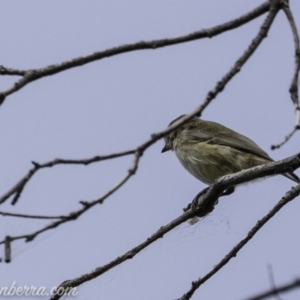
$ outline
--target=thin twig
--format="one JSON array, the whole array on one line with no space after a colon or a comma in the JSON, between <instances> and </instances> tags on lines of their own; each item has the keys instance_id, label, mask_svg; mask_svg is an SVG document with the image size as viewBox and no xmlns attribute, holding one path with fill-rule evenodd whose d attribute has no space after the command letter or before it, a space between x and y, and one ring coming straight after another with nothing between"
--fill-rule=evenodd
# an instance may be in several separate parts
<instances>
[{"instance_id":1,"label":"thin twig","mask_svg":"<svg viewBox=\"0 0 300 300\"><path fill-rule=\"evenodd\" d=\"M0 204L6 201L10 196L15 195L12 201L13 206L17 202L25 186L33 176L38 170L46 168L50 168L54 166L64 164L83 165L87 166L87 165L105 160L116 158L120 157L134 154L137 150L128 150L130 151L125 151L117 153L107 155L103 156L96 156L92 158L84 159L73 160L69 159L55 159L42 164L36 162L32 162L34 166L28 171L26 175L19 180L10 190L0 197Z\"/></svg>"},{"instance_id":2,"label":"thin twig","mask_svg":"<svg viewBox=\"0 0 300 300\"><path fill-rule=\"evenodd\" d=\"M2 104L7 96L19 90L28 84L43 77L49 76L72 68L84 65L91 62L116 55L133 51L149 49L156 49L177 44L193 41L199 39L212 37L222 33L236 28L256 18L265 13L269 10L269 1L266 2L248 13L238 18L212 28L202 30L186 35L168 39L163 39L148 41L143 41L131 44L124 45L93 53L93 54L77 58L58 64L48 66L44 68L31 70L18 70L0 67L0 75L21 75L24 76L5 91L0 92L0 105Z\"/></svg>"},{"instance_id":3,"label":"thin twig","mask_svg":"<svg viewBox=\"0 0 300 300\"><path fill-rule=\"evenodd\" d=\"M271 264L268 264L267 268L268 270L268 275L272 290L276 290L276 287L274 276L273 269ZM277 300L282 300L278 292L276 291L276 293L274 294L274 298Z\"/></svg>"},{"instance_id":4,"label":"thin twig","mask_svg":"<svg viewBox=\"0 0 300 300\"><path fill-rule=\"evenodd\" d=\"M298 86L299 82L300 62L300 43L298 31L295 22L293 15L290 9L287 1L285 1L283 6L283 10L289 22L293 36L294 44L295 57L294 72L292 79L292 80L289 91L291 96L291 98L295 107L295 111L299 111L300 109L299 103ZM300 129L300 116L298 113L298 117L296 121L296 128Z\"/></svg>"},{"instance_id":5,"label":"thin twig","mask_svg":"<svg viewBox=\"0 0 300 300\"><path fill-rule=\"evenodd\" d=\"M283 1L282 8L287 18L290 25L293 36L295 56L294 71L291 82L289 90L291 98L295 108L296 120L294 129L285 137L284 141L276 145L272 145L270 149L274 150L279 148L288 142L295 132L300 129L300 116L299 95L298 90L300 66L300 43L299 36L296 24L292 13L289 7L288 1Z\"/></svg>"},{"instance_id":6,"label":"thin twig","mask_svg":"<svg viewBox=\"0 0 300 300\"><path fill-rule=\"evenodd\" d=\"M246 300L261 300L274 296L279 293L289 292L290 291L298 288L299 290L300 286L300 279L296 279L296 280L290 283L283 285L271 290L260 294L256 296L245 299Z\"/></svg>"},{"instance_id":7,"label":"thin twig","mask_svg":"<svg viewBox=\"0 0 300 300\"><path fill-rule=\"evenodd\" d=\"M63 216L52 216L34 215L22 214L6 212L0 211L0 215L4 216L15 217L23 218L38 219L62 219L65 217Z\"/></svg>"},{"instance_id":8,"label":"thin twig","mask_svg":"<svg viewBox=\"0 0 300 300\"><path fill-rule=\"evenodd\" d=\"M285 138L284 141L283 141L280 143L276 145L273 145L271 146L271 150L279 149L281 146L288 142L295 133L297 130L296 126Z\"/></svg>"}]
</instances>

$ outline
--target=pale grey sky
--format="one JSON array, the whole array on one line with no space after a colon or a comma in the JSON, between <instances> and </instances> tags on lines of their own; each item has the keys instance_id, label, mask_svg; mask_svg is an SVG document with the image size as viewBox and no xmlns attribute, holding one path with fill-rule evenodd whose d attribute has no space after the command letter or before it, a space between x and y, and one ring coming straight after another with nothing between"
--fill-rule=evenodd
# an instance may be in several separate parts
<instances>
[{"instance_id":1,"label":"pale grey sky","mask_svg":"<svg viewBox=\"0 0 300 300\"><path fill-rule=\"evenodd\" d=\"M190 112L203 101L207 93L229 69L246 48L257 33L265 15L239 28L211 39L205 39L155 50L137 51L108 58L38 80L9 96L0 108L0 137L2 154L0 158L0 195L4 193L31 168L31 161L44 162L57 158L86 158L131 149L146 141L152 133L162 130L177 116ZM22 240L12 244L12 260L10 264L1 263L0 272L1 286L10 286L14 280L18 286L28 285L52 287L107 263L144 240L156 230L181 214L183 209L204 186L184 170L173 153L160 153L164 143L160 140L145 152L135 176L103 204L94 208L75 221L43 234L32 242L26 243ZM154 0L150 1L76 1L21 1L3 0L1 4L1 65L19 69L39 68L115 46L146 40L174 37L217 25L235 18L259 5L262 1L219 0L201 1ZM206 274L280 199L294 183L280 175L267 180L241 187L232 195L222 198L214 211L194 226L183 224L136 256L100 277L80 286L77 299L118 299L169 300L178 298L189 289L192 281ZM271 152L270 145L281 141L294 125L294 110L288 90L294 68L293 40L287 20L281 11L277 17L267 38L241 71L203 113L203 118L219 122L253 139L276 160L299 152L299 133L286 145L279 150ZM276 284L281 285L300 276L299 197L280 211L229 264L198 290L192 299L243 299L271 287L267 266L272 265ZM21 213L59 215L80 208L78 201L95 199L103 194L125 174L131 163L132 157L124 157L87 166L62 166L40 171L27 186L17 204L13 208L7 201L0 210ZM7 235L20 235L34 231L49 222L1 217L1 240ZM300 1L291 0L291 6L299 29ZM16 79L1 75L0 90L7 89ZM299 299L300 291L283 295L284 300Z\"/></svg>"}]
</instances>

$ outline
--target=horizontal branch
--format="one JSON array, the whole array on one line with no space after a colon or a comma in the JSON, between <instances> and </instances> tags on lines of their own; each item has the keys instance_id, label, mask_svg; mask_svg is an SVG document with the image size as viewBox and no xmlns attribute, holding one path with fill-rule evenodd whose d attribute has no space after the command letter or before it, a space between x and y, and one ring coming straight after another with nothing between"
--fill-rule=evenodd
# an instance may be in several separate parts
<instances>
[{"instance_id":1,"label":"horizontal branch","mask_svg":"<svg viewBox=\"0 0 300 300\"><path fill-rule=\"evenodd\" d=\"M23 218L38 219L62 219L66 217L62 216L52 216L34 215L22 214L6 212L0 211L0 215L4 216L15 217Z\"/></svg>"}]
</instances>

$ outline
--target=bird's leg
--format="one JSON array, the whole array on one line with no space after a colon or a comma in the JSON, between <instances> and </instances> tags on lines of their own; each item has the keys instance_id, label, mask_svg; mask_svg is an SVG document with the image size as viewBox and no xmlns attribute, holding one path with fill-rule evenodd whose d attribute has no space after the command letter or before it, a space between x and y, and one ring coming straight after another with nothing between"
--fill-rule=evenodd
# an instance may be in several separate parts
<instances>
[{"instance_id":1,"label":"bird's leg","mask_svg":"<svg viewBox=\"0 0 300 300\"><path fill-rule=\"evenodd\" d=\"M197 207L199 203L199 198L200 200L202 195L203 196L207 192L210 187L208 187L204 189L197 194L194 198L191 203L189 203L187 207L183 209L185 212L194 207Z\"/></svg>"},{"instance_id":2,"label":"bird's leg","mask_svg":"<svg viewBox=\"0 0 300 300\"><path fill-rule=\"evenodd\" d=\"M196 195L192 201L187 207L183 209L184 211L185 212L191 209L198 207L201 201L202 196L206 194L206 193L210 187L210 186L201 191ZM224 192L219 196L226 196L231 194L235 191L235 187L233 186L231 186L224 190ZM206 210L205 214L206 214L212 211L214 207L214 206L218 204L218 199L217 199L213 202L212 202Z\"/></svg>"}]
</instances>

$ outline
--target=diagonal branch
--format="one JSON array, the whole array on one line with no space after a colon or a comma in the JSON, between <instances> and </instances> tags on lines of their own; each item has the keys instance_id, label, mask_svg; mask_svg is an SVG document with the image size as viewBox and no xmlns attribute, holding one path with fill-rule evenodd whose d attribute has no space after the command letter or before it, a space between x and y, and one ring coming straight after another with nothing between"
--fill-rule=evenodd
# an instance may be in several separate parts
<instances>
[{"instance_id":1,"label":"diagonal branch","mask_svg":"<svg viewBox=\"0 0 300 300\"><path fill-rule=\"evenodd\" d=\"M285 195L274 207L270 212L257 222L257 224L248 232L247 236L236 245L218 264L214 266L212 270L204 276L192 282L192 285L189 291L182 296L179 300L186 300L190 299L198 288L215 274L227 264L231 259L236 257L237 253L246 245L263 226L282 208L288 203L298 196L299 196L300 192L300 184L288 191Z\"/></svg>"},{"instance_id":2,"label":"diagonal branch","mask_svg":"<svg viewBox=\"0 0 300 300\"><path fill-rule=\"evenodd\" d=\"M199 107L195 112L197 111L196 115L201 116L201 111L221 92L222 92L228 82L240 71L242 67L247 61L258 47L265 37L266 38L269 30L280 8L275 5L271 5L269 12L265 20L261 26L257 35L252 41L246 50L242 55L235 63L231 69L217 84L214 90L210 91L207 96L203 104L199 106Z\"/></svg>"}]
</instances>

